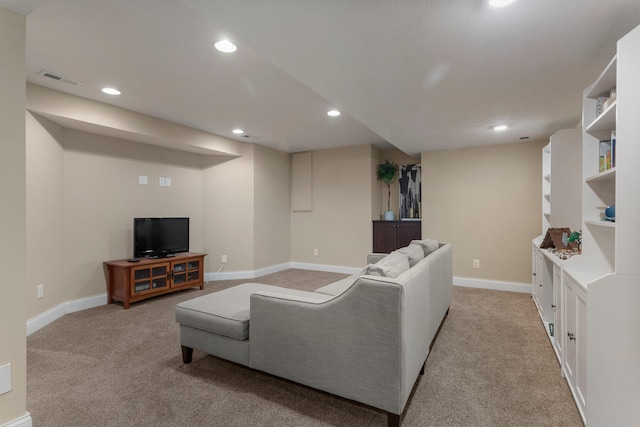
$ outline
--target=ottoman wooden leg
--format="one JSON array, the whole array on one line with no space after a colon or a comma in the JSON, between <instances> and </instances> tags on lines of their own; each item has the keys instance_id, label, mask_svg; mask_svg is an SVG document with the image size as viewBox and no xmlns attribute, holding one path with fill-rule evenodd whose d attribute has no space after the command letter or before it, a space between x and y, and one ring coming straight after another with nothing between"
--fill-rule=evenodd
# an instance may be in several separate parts
<instances>
[{"instance_id":1,"label":"ottoman wooden leg","mask_svg":"<svg viewBox=\"0 0 640 427\"><path fill-rule=\"evenodd\" d=\"M183 363L187 364L192 362L193 350L194 349L189 347L183 346L181 346L182 352Z\"/></svg>"}]
</instances>

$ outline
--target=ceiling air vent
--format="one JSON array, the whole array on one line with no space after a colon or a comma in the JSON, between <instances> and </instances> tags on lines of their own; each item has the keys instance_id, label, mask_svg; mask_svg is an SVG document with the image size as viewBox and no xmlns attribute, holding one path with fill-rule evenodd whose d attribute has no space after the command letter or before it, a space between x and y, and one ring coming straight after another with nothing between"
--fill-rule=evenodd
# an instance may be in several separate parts
<instances>
[{"instance_id":1,"label":"ceiling air vent","mask_svg":"<svg viewBox=\"0 0 640 427\"><path fill-rule=\"evenodd\" d=\"M68 78L60 75L49 71L43 70L37 75L41 76L65 83L76 86L78 85L82 85L84 83L70 78Z\"/></svg>"}]
</instances>

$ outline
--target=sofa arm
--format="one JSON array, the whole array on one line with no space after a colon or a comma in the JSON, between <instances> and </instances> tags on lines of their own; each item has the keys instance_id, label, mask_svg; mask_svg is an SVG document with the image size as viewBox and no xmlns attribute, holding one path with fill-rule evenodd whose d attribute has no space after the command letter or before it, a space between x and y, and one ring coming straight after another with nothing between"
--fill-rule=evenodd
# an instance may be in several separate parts
<instances>
[{"instance_id":1,"label":"sofa arm","mask_svg":"<svg viewBox=\"0 0 640 427\"><path fill-rule=\"evenodd\" d=\"M397 414L402 412L405 402L400 395L402 361L401 307L402 286L385 279L360 278L349 290L335 297L328 296L325 301L307 300L262 292L252 294L250 302L250 367Z\"/></svg>"}]
</instances>

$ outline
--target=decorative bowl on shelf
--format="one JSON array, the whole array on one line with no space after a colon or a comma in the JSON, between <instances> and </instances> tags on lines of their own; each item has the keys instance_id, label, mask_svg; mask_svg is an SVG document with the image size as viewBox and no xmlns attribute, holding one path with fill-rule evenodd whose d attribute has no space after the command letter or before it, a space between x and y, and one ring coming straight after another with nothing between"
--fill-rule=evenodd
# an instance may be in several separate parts
<instances>
[{"instance_id":1,"label":"decorative bowl on shelf","mask_svg":"<svg viewBox=\"0 0 640 427\"><path fill-rule=\"evenodd\" d=\"M604 210L604 213L606 220L614 222L615 220L616 213L615 212L615 204L612 204Z\"/></svg>"}]
</instances>

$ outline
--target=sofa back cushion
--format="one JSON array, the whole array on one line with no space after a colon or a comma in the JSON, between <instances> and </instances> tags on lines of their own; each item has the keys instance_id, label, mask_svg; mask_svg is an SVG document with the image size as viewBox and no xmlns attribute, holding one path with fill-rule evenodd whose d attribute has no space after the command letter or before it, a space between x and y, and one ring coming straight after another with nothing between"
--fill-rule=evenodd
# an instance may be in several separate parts
<instances>
[{"instance_id":1,"label":"sofa back cushion","mask_svg":"<svg viewBox=\"0 0 640 427\"><path fill-rule=\"evenodd\" d=\"M394 251L376 263L374 264L369 264L366 268L365 274L377 276L394 278L410 268L408 255L397 251Z\"/></svg>"},{"instance_id":2,"label":"sofa back cushion","mask_svg":"<svg viewBox=\"0 0 640 427\"><path fill-rule=\"evenodd\" d=\"M399 249L395 251L407 255L409 262L410 267L415 266L418 262L424 258L424 251L421 245L415 244L410 244L407 246Z\"/></svg>"},{"instance_id":3,"label":"sofa back cushion","mask_svg":"<svg viewBox=\"0 0 640 427\"><path fill-rule=\"evenodd\" d=\"M439 248L439 243L437 240L433 239L426 239L422 240L414 240L409 243L418 245L422 247L424 253L424 257L426 257L431 253Z\"/></svg>"}]
</instances>

